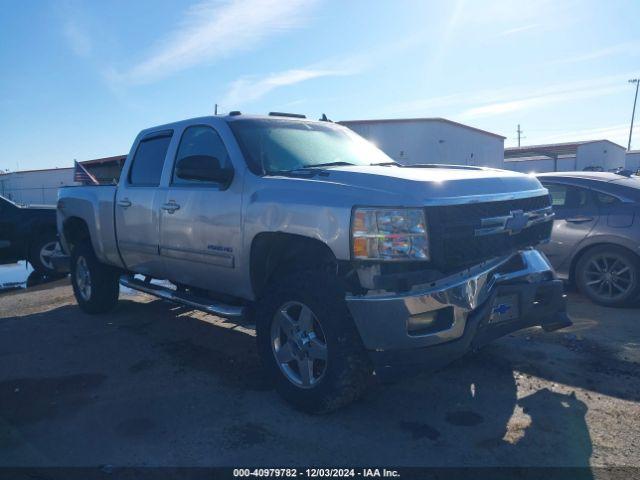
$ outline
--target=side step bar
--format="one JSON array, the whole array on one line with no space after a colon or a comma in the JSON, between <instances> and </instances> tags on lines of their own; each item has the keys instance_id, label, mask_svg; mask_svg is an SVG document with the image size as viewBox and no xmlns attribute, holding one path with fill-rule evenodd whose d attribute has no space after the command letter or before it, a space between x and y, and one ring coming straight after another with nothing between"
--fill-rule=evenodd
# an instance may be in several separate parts
<instances>
[{"instance_id":1,"label":"side step bar","mask_svg":"<svg viewBox=\"0 0 640 480\"><path fill-rule=\"evenodd\" d=\"M143 281L130 276L122 276L120 279L120 284L126 287L152 295L163 299L190 307L207 313L226 318L238 320L243 318L245 314L245 307L229 305L203 298L176 291L169 288Z\"/></svg>"}]
</instances>

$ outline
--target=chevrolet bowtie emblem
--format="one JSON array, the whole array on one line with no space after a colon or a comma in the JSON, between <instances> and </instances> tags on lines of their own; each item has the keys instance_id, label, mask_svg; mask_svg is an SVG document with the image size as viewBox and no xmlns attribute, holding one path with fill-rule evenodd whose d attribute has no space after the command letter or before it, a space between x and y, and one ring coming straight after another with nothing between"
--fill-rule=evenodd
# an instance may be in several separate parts
<instances>
[{"instance_id":1,"label":"chevrolet bowtie emblem","mask_svg":"<svg viewBox=\"0 0 640 480\"><path fill-rule=\"evenodd\" d=\"M515 234L520 232L527 226L529 218L528 214L526 214L521 210L510 211L510 216L506 218L504 226L505 231L511 234Z\"/></svg>"},{"instance_id":2,"label":"chevrolet bowtie emblem","mask_svg":"<svg viewBox=\"0 0 640 480\"><path fill-rule=\"evenodd\" d=\"M552 219L554 214L550 206L542 209L525 212L522 210L512 210L508 215L486 218L481 219L481 223L480 228L475 228L475 236L482 236L500 233L507 233L511 235L517 234L526 228L539 223L547 221Z\"/></svg>"}]
</instances>

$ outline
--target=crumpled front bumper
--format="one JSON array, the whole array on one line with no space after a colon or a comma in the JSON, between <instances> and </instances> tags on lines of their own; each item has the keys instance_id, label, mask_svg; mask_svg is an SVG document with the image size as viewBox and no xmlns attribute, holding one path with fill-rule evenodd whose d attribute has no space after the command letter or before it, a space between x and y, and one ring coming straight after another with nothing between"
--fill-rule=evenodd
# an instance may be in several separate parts
<instances>
[{"instance_id":1,"label":"crumpled front bumper","mask_svg":"<svg viewBox=\"0 0 640 480\"><path fill-rule=\"evenodd\" d=\"M439 368L470 350L513 331L532 326L541 326L549 331L572 325L566 314L562 282L558 280L546 257L535 249L529 249L484 263L454 275L429 284L415 287L411 291L401 294L381 293L347 297L346 301L365 347L369 351L377 371L391 366L421 364L425 367ZM411 334L408 329L410 318L436 311L444 313L448 320L423 333ZM503 298L516 299L517 313L506 319L496 319L496 310Z\"/></svg>"}]
</instances>

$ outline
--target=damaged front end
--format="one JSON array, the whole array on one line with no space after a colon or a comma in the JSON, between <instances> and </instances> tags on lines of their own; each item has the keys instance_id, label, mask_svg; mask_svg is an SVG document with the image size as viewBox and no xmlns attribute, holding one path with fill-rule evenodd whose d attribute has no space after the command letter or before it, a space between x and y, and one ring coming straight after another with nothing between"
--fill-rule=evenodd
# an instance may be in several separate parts
<instances>
[{"instance_id":1,"label":"damaged front end","mask_svg":"<svg viewBox=\"0 0 640 480\"><path fill-rule=\"evenodd\" d=\"M469 351L510 332L538 325L549 331L572 325L566 313L562 282L556 276L546 257L535 249L527 249L493 259L433 281L412 285L402 293L371 289L364 295L349 295L346 300L365 347L369 351L378 374L383 375L398 368L421 364L420 370L439 368Z\"/></svg>"}]
</instances>

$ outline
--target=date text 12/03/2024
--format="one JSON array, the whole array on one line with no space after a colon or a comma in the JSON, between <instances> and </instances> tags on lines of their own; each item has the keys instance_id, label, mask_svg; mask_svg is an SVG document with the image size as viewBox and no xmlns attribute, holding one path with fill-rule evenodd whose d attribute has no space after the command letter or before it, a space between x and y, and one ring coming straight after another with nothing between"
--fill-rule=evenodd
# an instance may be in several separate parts
<instances>
[{"instance_id":1,"label":"date text 12/03/2024","mask_svg":"<svg viewBox=\"0 0 640 480\"><path fill-rule=\"evenodd\" d=\"M293 468L284 468L280 469L274 468L267 468L263 469L234 469L233 474L234 477L281 477L296 478L300 477L313 478L359 477L370 478L378 478L385 477L387 478L400 477L398 471L390 469L368 468L359 469L311 468L300 470Z\"/></svg>"}]
</instances>

